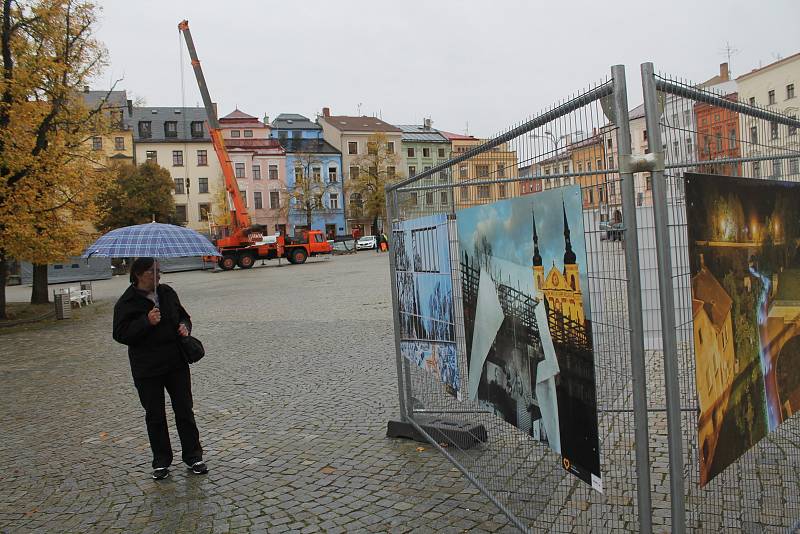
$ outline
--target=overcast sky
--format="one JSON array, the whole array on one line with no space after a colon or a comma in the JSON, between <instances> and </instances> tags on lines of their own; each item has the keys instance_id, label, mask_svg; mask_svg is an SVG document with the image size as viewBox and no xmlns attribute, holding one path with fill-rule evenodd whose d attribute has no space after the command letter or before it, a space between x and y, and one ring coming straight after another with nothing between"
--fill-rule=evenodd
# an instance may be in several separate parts
<instances>
[{"instance_id":1,"label":"overcast sky","mask_svg":"<svg viewBox=\"0 0 800 534\"><path fill-rule=\"evenodd\" d=\"M200 97L177 26L182 18L188 19L213 100L218 102L221 116L237 108L259 117L287 112L300 113L312 118L326 105L337 115L374 114L393 124L421 123L424 117L432 117L435 128L474 135L486 137L607 76L611 64L626 64L630 107L641 102L639 64L651 60L658 70L699 82L717 74L727 41L738 51L731 57L734 76L800 51L800 0L674 0L670 1L498 0L491 2L467 0L280 0L169 0L98 0L103 8L98 36L109 49L110 66L94 88L105 88L115 79L124 78L118 87L154 106L200 105ZM181 53L183 57L185 91L181 89Z\"/></svg>"}]
</instances>

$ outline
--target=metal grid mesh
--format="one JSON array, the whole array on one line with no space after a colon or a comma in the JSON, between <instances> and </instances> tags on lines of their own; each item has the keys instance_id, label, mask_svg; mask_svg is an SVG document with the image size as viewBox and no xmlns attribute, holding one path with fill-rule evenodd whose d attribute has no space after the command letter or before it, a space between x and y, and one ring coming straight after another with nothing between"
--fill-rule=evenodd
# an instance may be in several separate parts
<instances>
[{"instance_id":1,"label":"metal grid mesh","mask_svg":"<svg viewBox=\"0 0 800 534\"><path fill-rule=\"evenodd\" d=\"M627 282L623 242L626 231L621 224L607 226L623 219L621 182L618 172L617 129L602 113L613 87L612 79L570 98L488 140L453 139L453 159L393 189L388 194L389 218L397 225L399 221L440 213L450 214L450 254L457 342L463 392L467 367L462 290L469 275L469 261L459 249L455 215L457 210L570 184L578 184L582 190L584 230L587 254L602 474L604 493L600 494L562 468L560 456L496 416L480 409L477 402L458 402L433 375L410 364L398 354L401 393L413 422L422 423L432 416L484 425L489 439L472 449L440 436L439 443L427 436L450 460L505 510L520 527L557 532L611 531L626 532L638 529L631 380L630 341L626 304Z\"/></svg>"},{"instance_id":2,"label":"metal grid mesh","mask_svg":"<svg viewBox=\"0 0 800 534\"><path fill-rule=\"evenodd\" d=\"M656 75L655 80L664 109L659 121L666 166L667 197L675 306L675 319L678 354L687 529L700 531L783 532L797 525L800 513L800 425L796 416L785 422L701 489L697 439L699 406L697 400L692 312L691 279L686 209L684 202L684 173L695 172L781 180L800 181L800 136L795 132L800 123L787 116L777 116L769 109L736 101L736 95L724 95L668 76ZM658 379L648 385L649 404L657 410L664 407L663 363L660 340L654 238L652 224L640 229L643 280L649 280L656 296L644 310L646 326L654 335L648 338L648 376ZM656 411L650 416L651 436L655 469L666 457L666 417L663 411ZM668 510L669 502L658 498L658 494L668 494L667 477L655 476L654 507ZM640 192L647 194L649 187L646 176L636 181ZM638 128L632 127L634 137Z\"/></svg>"}]
</instances>

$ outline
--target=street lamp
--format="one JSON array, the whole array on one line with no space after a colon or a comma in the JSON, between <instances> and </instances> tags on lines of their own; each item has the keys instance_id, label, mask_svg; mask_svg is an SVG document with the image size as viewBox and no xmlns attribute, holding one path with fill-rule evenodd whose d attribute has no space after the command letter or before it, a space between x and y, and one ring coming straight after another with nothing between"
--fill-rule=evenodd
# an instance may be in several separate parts
<instances>
[{"instance_id":1,"label":"street lamp","mask_svg":"<svg viewBox=\"0 0 800 534\"><path fill-rule=\"evenodd\" d=\"M558 163L559 157L559 147L562 141L568 139L574 132L569 133L557 136L550 131L545 131L541 134L537 134L532 132L529 134L529 138L534 139L544 139L552 143L554 150L553 150L555 159ZM556 165L556 174L558 174L558 165ZM563 177L560 183L564 183Z\"/></svg>"}]
</instances>

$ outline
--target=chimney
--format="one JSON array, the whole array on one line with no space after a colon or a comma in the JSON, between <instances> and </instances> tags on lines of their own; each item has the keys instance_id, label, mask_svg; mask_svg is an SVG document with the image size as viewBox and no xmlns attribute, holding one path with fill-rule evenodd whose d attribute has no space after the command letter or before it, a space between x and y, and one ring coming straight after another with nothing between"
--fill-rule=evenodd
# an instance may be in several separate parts
<instances>
[{"instance_id":1,"label":"chimney","mask_svg":"<svg viewBox=\"0 0 800 534\"><path fill-rule=\"evenodd\" d=\"M426 130L430 130L432 122L430 118L425 118L424 121L424 129Z\"/></svg>"},{"instance_id":2,"label":"chimney","mask_svg":"<svg viewBox=\"0 0 800 534\"><path fill-rule=\"evenodd\" d=\"M263 120L263 122L265 125L269 125L269 116L265 113Z\"/></svg>"},{"instance_id":3,"label":"chimney","mask_svg":"<svg viewBox=\"0 0 800 534\"><path fill-rule=\"evenodd\" d=\"M328 107L323 107L322 112L323 117L330 117L330 108Z\"/></svg>"},{"instance_id":4,"label":"chimney","mask_svg":"<svg viewBox=\"0 0 800 534\"><path fill-rule=\"evenodd\" d=\"M728 64L729 63L725 62L720 64L720 78L724 81L729 81L730 77L729 76L729 71Z\"/></svg>"},{"instance_id":5,"label":"chimney","mask_svg":"<svg viewBox=\"0 0 800 534\"><path fill-rule=\"evenodd\" d=\"M85 85L84 88L83 87L85 93L91 92L90 91L90 87L87 85Z\"/></svg>"}]
</instances>

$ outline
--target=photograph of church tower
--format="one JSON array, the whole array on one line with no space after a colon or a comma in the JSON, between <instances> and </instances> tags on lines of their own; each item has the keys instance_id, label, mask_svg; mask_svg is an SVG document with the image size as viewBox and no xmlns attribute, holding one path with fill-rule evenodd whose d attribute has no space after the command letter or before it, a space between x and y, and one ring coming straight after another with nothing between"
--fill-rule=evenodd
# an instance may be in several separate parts
<instances>
[{"instance_id":1,"label":"photograph of church tower","mask_svg":"<svg viewBox=\"0 0 800 534\"><path fill-rule=\"evenodd\" d=\"M598 421L586 250L584 235L581 191L579 186L567 186L520 198L511 199L458 211L457 217L468 369L467 397L548 446L560 455L563 467L601 491Z\"/></svg>"}]
</instances>

